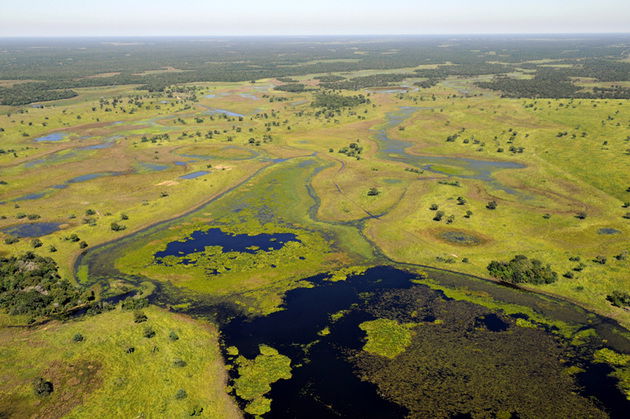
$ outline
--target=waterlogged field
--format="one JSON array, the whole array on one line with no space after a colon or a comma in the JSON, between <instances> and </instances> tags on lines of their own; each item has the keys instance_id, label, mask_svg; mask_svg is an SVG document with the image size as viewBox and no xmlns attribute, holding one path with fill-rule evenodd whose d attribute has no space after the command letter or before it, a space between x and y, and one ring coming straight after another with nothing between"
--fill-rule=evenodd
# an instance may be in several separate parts
<instances>
[{"instance_id":1,"label":"waterlogged field","mask_svg":"<svg viewBox=\"0 0 630 419\"><path fill-rule=\"evenodd\" d=\"M43 108L10 107L0 113L0 228L2 257L30 251L55 259L64 277L94 293L94 301L148 301L146 322L134 323L134 313L119 308L84 318L43 323L36 318L1 317L0 416L82 417L105 414L105 405L120 415L238 417L237 405L246 415L270 417L402 417L622 417L630 396L630 312L607 301L612 292L630 290L628 202L630 198L630 102L625 99L508 99L476 86L471 78L449 78L425 89L411 86L420 79L412 73L402 83L382 88L345 90L343 96L365 95L348 106L316 106L319 80L308 74L291 82L269 79L238 83L189 83L157 93L139 93L135 85L78 89L78 97L45 103ZM486 268L492 260L507 261L519 254L538 259L558 273L557 282L515 289L491 282ZM45 400L35 397L30 382L41 375L56 388ZM273 87L301 83L307 90L281 91ZM377 72L365 70L341 77L370 76Z\"/></svg>"}]
</instances>

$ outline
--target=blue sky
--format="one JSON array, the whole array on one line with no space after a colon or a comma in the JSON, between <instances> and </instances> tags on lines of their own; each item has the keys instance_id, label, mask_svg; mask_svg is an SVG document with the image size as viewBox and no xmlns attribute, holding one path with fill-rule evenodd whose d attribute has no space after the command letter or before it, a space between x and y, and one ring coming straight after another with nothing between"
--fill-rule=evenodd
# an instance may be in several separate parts
<instances>
[{"instance_id":1,"label":"blue sky","mask_svg":"<svg viewBox=\"0 0 630 419\"><path fill-rule=\"evenodd\" d=\"M184 35L256 35L311 34L445 34L490 33L557 33L630 32L630 0L434 0L430 1L422 0L242 0L236 1L194 0L0 0L0 36L69 36Z\"/></svg>"}]
</instances>

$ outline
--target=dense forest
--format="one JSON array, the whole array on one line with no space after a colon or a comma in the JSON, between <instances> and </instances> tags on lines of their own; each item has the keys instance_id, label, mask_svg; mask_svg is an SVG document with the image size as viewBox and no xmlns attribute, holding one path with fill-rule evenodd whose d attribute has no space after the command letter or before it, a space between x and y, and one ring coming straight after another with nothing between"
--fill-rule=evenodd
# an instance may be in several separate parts
<instances>
[{"instance_id":1,"label":"dense forest","mask_svg":"<svg viewBox=\"0 0 630 419\"><path fill-rule=\"evenodd\" d=\"M543 60L559 61L570 66L554 70L565 77L587 77L606 82L629 79L630 63L622 61L628 50L629 40L627 35L579 36L568 39L552 35L536 39L517 35L510 37L486 36L449 37L429 36L346 37L342 39L262 37L258 38L178 38L84 39L0 39L0 80L23 80L28 82L0 88L0 104L23 105L30 103L72 97L76 88L130 84L138 84L140 89L159 92L174 84L210 81L245 81L271 77L284 78L309 74L330 74L319 77L324 89L355 89L386 86L412 76L436 80L451 76L505 75L519 68L536 72L547 69ZM499 78L483 86L503 91L506 96L572 97L578 94L569 81L559 86L537 73L533 81ZM381 74L350 79L328 73L367 70L391 70L409 67L409 73ZM590 93L595 96L612 97L626 97L627 89L615 88ZM416 68L436 64L436 68Z\"/></svg>"}]
</instances>

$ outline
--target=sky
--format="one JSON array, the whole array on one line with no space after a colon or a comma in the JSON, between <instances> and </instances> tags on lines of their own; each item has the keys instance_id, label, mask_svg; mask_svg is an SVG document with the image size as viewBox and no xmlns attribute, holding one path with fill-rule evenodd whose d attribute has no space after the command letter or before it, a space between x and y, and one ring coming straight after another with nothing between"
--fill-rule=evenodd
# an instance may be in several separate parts
<instances>
[{"instance_id":1,"label":"sky","mask_svg":"<svg viewBox=\"0 0 630 419\"><path fill-rule=\"evenodd\" d=\"M630 0L379 0L180 0L0 0L0 37L29 36L203 36L226 35L296 35L349 34L464 34L507 33L591 33L630 32Z\"/></svg>"}]
</instances>

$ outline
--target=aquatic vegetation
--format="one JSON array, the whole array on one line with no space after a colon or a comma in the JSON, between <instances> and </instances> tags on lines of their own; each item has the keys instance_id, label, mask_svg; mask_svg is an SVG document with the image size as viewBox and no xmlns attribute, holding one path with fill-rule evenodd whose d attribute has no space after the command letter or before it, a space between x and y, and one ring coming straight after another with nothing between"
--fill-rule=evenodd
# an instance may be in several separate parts
<instances>
[{"instance_id":1,"label":"aquatic vegetation","mask_svg":"<svg viewBox=\"0 0 630 419\"><path fill-rule=\"evenodd\" d=\"M358 327L366 332L367 336L363 350L372 354L379 355L388 358L394 358L404 352L406 348L410 345L413 334L412 328L417 325L413 324L400 324L394 320L384 319L378 319L361 323Z\"/></svg>"},{"instance_id":2,"label":"aquatic vegetation","mask_svg":"<svg viewBox=\"0 0 630 419\"><path fill-rule=\"evenodd\" d=\"M467 232L455 230L450 230L441 232L438 236L442 239L454 244L466 246L474 246L483 243L483 240L478 237Z\"/></svg>"},{"instance_id":3,"label":"aquatic vegetation","mask_svg":"<svg viewBox=\"0 0 630 419\"><path fill-rule=\"evenodd\" d=\"M238 376L234 381L234 389L237 396L248 401L245 411L254 415L261 415L269 411L271 401L264 396L271 390L270 385L278 380L291 378L291 359L281 354L275 349L266 345L259 345L260 354L251 360L241 356L236 359L235 364L237 366Z\"/></svg>"},{"instance_id":4,"label":"aquatic vegetation","mask_svg":"<svg viewBox=\"0 0 630 419\"><path fill-rule=\"evenodd\" d=\"M618 386L624 393L630 402L630 355L616 352L607 348L603 348L594 353L594 362L605 363L613 366L614 370L610 375L618 379L619 381Z\"/></svg>"}]
</instances>

